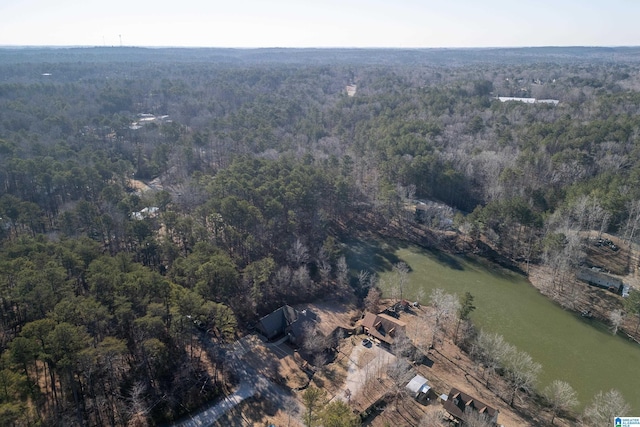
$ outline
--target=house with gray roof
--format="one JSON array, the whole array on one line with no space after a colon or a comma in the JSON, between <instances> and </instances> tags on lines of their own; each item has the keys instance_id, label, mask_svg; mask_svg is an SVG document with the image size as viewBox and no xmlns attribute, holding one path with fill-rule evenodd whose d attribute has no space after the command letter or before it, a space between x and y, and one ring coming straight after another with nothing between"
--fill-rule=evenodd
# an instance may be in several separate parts
<instances>
[{"instance_id":1,"label":"house with gray roof","mask_svg":"<svg viewBox=\"0 0 640 427\"><path fill-rule=\"evenodd\" d=\"M618 278L611 276L596 269L591 269L583 268L578 271L577 276L578 279L587 283L590 285L602 288L618 294L623 294L624 282Z\"/></svg>"},{"instance_id":2,"label":"house with gray roof","mask_svg":"<svg viewBox=\"0 0 640 427\"><path fill-rule=\"evenodd\" d=\"M256 329L269 340L283 336L288 335L291 331L298 318L298 316L295 309L287 305L284 305L271 313L261 318L256 325Z\"/></svg>"}]
</instances>

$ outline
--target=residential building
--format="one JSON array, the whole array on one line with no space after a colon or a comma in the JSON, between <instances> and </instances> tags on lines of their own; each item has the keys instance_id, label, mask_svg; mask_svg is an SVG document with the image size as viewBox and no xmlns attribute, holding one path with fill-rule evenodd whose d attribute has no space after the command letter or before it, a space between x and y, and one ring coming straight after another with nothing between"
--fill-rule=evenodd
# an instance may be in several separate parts
<instances>
[{"instance_id":1,"label":"residential building","mask_svg":"<svg viewBox=\"0 0 640 427\"><path fill-rule=\"evenodd\" d=\"M610 290L615 293L620 294L623 292L624 285L622 280L594 269L581 268L577 274L577 278L591 285Z\"/></svg>"},{"instance_id":2,"label":"residential building","mask_svg":"<svg viewBox=\"0 0 640 427\"><path fill-rule=\"evenodd\" d=\"M447 399L443 404L443 407L456 421L464 423L471 412L475 412L486 416L486 420L495 425L497 422L499 411L483 403L469 395L460 391L456 388L452 388L449 393Z\"/></svg>"},{"instance_id":3,"label":"residential building","mask_svg":"<svg viewBox=\"0 0 640 427\"><path fill-rule=\"evenodd\" d=\"M394 344L394 338L399 333L405 333L406 327L406 323L399 320L386 314L375 314L367 312L361 323L366 333L389 345Z\"/></svg>"},{"instance_id":4,"label":"residential building","mask_svg":"<svg viewBox=\"0 0 640 427\"><path fill-rule=\"evenodd\" d=\"M295 309L287 305L284 305L271 313L261 318L256 325L256 329L269 340L271 340L278 337L287 335L292 329L292 325L297 321L298 317Z\"/></svg>"}]
</instances>

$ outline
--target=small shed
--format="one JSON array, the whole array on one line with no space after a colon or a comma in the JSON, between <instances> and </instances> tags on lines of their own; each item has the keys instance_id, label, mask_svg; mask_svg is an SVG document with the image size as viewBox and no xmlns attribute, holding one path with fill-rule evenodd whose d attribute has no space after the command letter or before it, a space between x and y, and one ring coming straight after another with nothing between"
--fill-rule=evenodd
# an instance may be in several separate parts
<instances>
[{"instance_id":1,"label":"small shed","mask_svg":"<svg viewBox=\"0 0 640 427\"><path fill-rule=\"evenodd\" d=\"M423 403L427 402L430 394L431 388L428 384L428 380L421 375L417 375L412 379L410 380L406 387L414 398L419 401Z\"/></svg>"}]
</instances>

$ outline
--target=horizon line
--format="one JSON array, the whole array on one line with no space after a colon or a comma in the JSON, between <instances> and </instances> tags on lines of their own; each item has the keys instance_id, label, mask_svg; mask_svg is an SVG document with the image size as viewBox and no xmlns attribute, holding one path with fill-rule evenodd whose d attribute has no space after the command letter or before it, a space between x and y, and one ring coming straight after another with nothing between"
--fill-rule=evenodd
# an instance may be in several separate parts
<instances>
[{"instance_id":1,"label":"horizon line","mask_svg":"<svg viewBox=\"0 0 640 427\"><path fill-rule=\"evenodd\" d=\"M298 50L309 49L325 50L336 49L369 50L438 50L489 49L520 49L543 48L638 48L640 45L546 45L496 46L424 46L420 47L414 46L411 47L407 46L209 46L157 45L87 45L80 44L76 45L29 45L7 44L0 44L0 49L35 49L39 48L56 49L85 48L114 48L119 49L132 48L155 49L218 49L241 50L280 49Z\"/></svg>"}]
</instances>

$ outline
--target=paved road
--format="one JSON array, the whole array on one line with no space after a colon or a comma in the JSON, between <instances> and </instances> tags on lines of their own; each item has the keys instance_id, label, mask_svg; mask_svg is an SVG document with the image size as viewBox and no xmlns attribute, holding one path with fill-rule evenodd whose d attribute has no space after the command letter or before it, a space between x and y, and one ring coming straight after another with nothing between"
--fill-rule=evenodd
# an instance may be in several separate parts
<instances>
[{"instance_id":1,"label":"paved road","mask_svg":"<svg viewBox=\"0 0 640 427\"><path fill-rule=\"evenodd\" d=\"M176 423L171 427L198 427L213 426L215 422L244 400L255 395L260 399L270 400L276 407L286 408L294 414L300 413L297 400L291 398L290 393L278 385L272 382L241 358L250 349L245 340L240 340L222 349L214 349L210 346L209 350L223 352L228 368L234 372L239 380L239 387L233 394L180 422Z\"/></svg>"},{"instance_id":2,"label":"paved road","mask_svg":"<svg viewBox=\"0 0 640 427\"><path fill-rule=\"evenodd\" d=\"M216 404L192 416L188 419L174 425L174 427L196 427L211 426L221 417L244 400L252 396L256 393L256 388L254 384L244 381L235 392Z\"/></svg>"}]
</instances>

